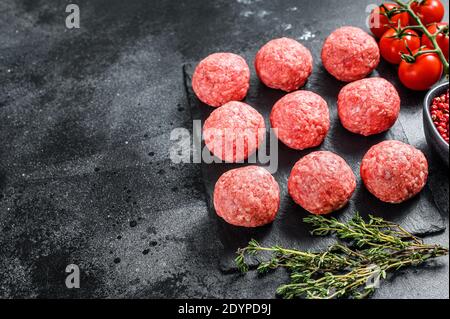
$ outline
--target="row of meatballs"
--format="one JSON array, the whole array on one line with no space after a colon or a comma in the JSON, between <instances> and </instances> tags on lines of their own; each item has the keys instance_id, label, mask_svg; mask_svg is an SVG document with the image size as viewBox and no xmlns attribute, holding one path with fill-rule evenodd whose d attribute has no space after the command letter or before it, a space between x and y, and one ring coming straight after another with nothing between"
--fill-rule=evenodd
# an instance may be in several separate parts
<instances>
[{"instance_id":1,"label":"row of meatballs","mask_svg":"<svg viewBox=\"0 0 450 319\"><path fill-rule=\"evenodd\" d=\"M380 133L386 131L393 126L399 116L400 108L400 98L394 86L384 79L376 77L353 82L343 87L339 93L337 105L339 118L343 126L351 132L367 136ZM263 141L265 136L265 122L263 117L256 109L245 103L236 101L231 101L213 111L204 123L203 134L206 146L216 157L227 162L241 162L256 151ZM297 150L302 150L315 147L321 144L326 137L330 127L330 116L328 104L322 97L313 92L305 90L299 90L286 95L275 103L270 114L270 123L274 133L281 142L290 148Z\"/></svg>"},{"instance_id":2,"label":"row of meatballs","mask_svg":"<svg viewBox=\"0 0 450 319\"><path fill-rule=\"evenodd\" d=\"M210 115L203 126L203 134L206 146L215 156L227 162L241 162L256 151L265 137L265 122L261 114L252 107L239 101L246 97L249 87L250 71L243 57L230 53L215 53L202 60L196 68L192 80L193 89L198 98L204 103L217 108ZM381 78L365 78L379 63L379 51L376 41L361 29L352 27L342 27L331 34L325 42L322 51L322 62L327 71L341 81L352 82L343 87L338 96L338 115L343 126L351 132L367 136L386 131L396 122L400 109L400 98L395 88L387 81ZM270 41L259 50L255 59L256 74L267 87L291 92L274 104L270 117L270 123L279 140L289 147L298 150L316 147L322 143L328 132L330 125L329 109L325 100L315 93L306 90L296 91L305 84L313 69L313 60L310 51L295 40L283 38ZM217 214L229 223L237 226L254 227L264 225L273 221L279 208L280 200L279 186L271 174L262 167L249 166L228 171L216 183L214 193L214 204ZM309 154L298 161L292 169L288 183L289 194L297 204L313 214L326 214L341 208L349 201L356 187L355 175L344 159L334 153L323 151ZM361 161L360 174L367 189L380 200L391 203L399 203L416 195L425 185L428 173L428 165L423 153L411 146L398 141L385 141L371 148Z\"/></svg>"},{"instance_id":3,"label":"row of meatballs","mask_svg":"<svg viewBox=\"0 0 450 319\"><path fill-rule=\"evenodd\" d=\"M276 217L280 204L280 189L276 180L265 168L253 165L227 171L217 181L214 191L214 206L217 214L227 222L235 226L252 227L262 226L272 222ZM342 157L328 151L315 151L301 158L292 168L288 181L288 191L293 200L304 209L313 214L327 214L340 209L346 205L354 193L356 186L356 179L352 170ZM428 163L423 153L412 146L395 140L387 140L374 146L364 155L360 168L360 174L364 184L371 193L382 201L392 203L399 203L411 198L420 192L426 184L428 173Z\"/></svg>"},{"instance_id":4,"label":"row of meatballs","mask_svg":"<svg viewBox=\"0 0 450 319\"><path fill-rule=\"evenodd\" d=\"M321 55L323 65L328 72L340 81L351 82L365 78L369 74L378 66L380 59L380 53L377 43L374 38L361 29L354 27L346 26L335 30L324 42ZM245 60L238 55L230 53L214 53L202 60L198 65L193 75L192 82L193 89L198 98L204 103L214 107L219 107L230 101L240 101L246 97L250 84L250 70ZM295 91L304 85L313 70L313 58L309 50L297 41L289 38L280 38L269 41L257 52L254 63L255 69L258 77L268 87L289 92Z\"/></svg>"}]
</instances>

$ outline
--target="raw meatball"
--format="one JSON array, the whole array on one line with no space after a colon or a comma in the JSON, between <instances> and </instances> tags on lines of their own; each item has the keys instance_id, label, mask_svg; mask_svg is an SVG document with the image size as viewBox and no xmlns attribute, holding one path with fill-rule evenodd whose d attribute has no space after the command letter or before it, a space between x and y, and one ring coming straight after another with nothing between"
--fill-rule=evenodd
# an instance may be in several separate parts
<instances>
[{"instance_id":1,"label":"raw meatball","mask_svg":"<svg viewBox=\"0 0 450 319\"><path fill-rule=\"evenodd\" d=\"M313 65L313 59L310 51L297 41L287 38L274 39L270 41L261 48L257 54L255 60L255 68L258 76L263 83L270 88L279 89L289 92L296 90L304 85L312 71Z\"/></svg>"},{"instance_id":2,"label":"raw meatball","mask_svg":"<svg viewBox=\"0 0 450 319\"><path fill-rule=\"evenodd\" d=\"M261 226L270 223L275 219L280 203L280 194L279 185L273 177L266 169L256 166L248 166L240 168L233 169L223 174L216 183L214 191L214 206L217 214L230 224L238 226L251 227Z\"/></svg>"},{"instance_id":3,"label":"raw meatball","mask_svg":"<svg viewBox=\"0 0 450 319\"><path fill-rule=\"evenodd\" d=\"M312 214L327 214L337 210L345 206L351 197L356 187L356 181L355 176L345 160L333 153L326 151L313 152L299 160L294 166L291 172L288 182L288 190L290 195L294 201Z\"/></svg>"},{"instance_id":4,"label":"raw meatball","mask_svg":"<svg viewBox=\"0 0 450 319\"><path fill-rule=\"evenodd\" d=\"M203 134L206 146L216 157L227 162L239 162L245 160L250 155L255 152L264 139L265 135L265 126L264 119L260 113L250 106L241 102L232 101L213 111L204 123Z\"/></svg>"},{"instance_id":5,"label":"raw meatball","mask_svg":"<svg viewBox=\"0 0 450 319\"><path fill-rule=\"evenodd\" d=\"M375 196L384 202L393 203L400 203L416 195L422 190L426 183L428 175L428 163L423 153L412 146L395 140L384 141L374 146L367 152L362 161L360 169L361 178L369 191Z\"/></svg>"},{"instance_id":6,"label":"raw meatball","mask_svg":"<svg viewBox=\"0 0 450 319\"><path fill-rule=\"evenodd\" d=\"M199 63L194 72L192 80L192 87L197 97L204 103L214 107L218 107L230 101L238 101L244 99L247 93L249 88L250 70L245 60L238 55L230 53L216 53L210 55Z\"/></svg>"},{"instance_id":7,"label":"raw meatball","mask_svg":"<svg viewBox=\"0 0 450 319\"><path fill-rule=\"evenodd\" d=\"M380 53L376 40L361 29L355 27L345 26L336 30L326 39L322 49L322 62L327 71L337 79L346 82L350 82L364 78L376 68L380 60Z\"/></svg>"},{"instance_id":8,"label":"raw meatball","mask_svg":"<svg viewBox=\"0 0 450 319\"><path fill-rule=\"evenodd\" d=\"M286 95L277 102L274 106L271 113L270 119L272 127L278 130L277 135L280 140L289 147L295 149L300 150L317 146L322 143L327 133L330 126L329 111L326 101L316 94L309 91L297 91Z\"/></svg>"},{"instance_id":9,"label":"raw meatball","mask_svg":"<svg viewBox=\"0 0 450 319\"><path fill-rule=\"evenodd\" d=\"M344 127L351 132L367 136L380 133L385 131L392 127L398 118L400 110L400 98L398 92L392 84L381 78L368 78L345 85L340 92L338 98L338 114L341 122Z\"/></svg>"}]
</instances>

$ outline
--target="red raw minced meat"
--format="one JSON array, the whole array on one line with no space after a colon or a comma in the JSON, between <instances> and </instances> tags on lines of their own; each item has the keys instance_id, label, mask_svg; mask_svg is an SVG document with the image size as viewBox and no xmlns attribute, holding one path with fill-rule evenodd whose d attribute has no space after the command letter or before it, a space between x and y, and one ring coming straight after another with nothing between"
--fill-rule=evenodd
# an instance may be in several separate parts
<instances>
[{"instance_id":1,"label":"red raw minced meat","mask_svg":"<svg viewBox=\"0 0 450 319\"><path fill-rule=\"evenodd\" d=\"M328 151L317 151L303 157L294 166L288 179L288 191L293 200L307 211L313 214L327 214L340 209L347 204L355 189L356 185L356 179L352 170L346 162L340 156Z\"/></svg>"},{"instance_id":2,"label":"red raw minced meat","mask_svg":"<svg viewBox=\"0 0 450 319\"><path fill-rule=\"evenodd\" d=\"M280 199L280 191L279 186L275 179L266 169L256 166L247 166L241 168L233 169L223 174L216 183L214 191L214 205L217 215L221 217L228 223L236 226L251 227L258 227L272 222L275 218L279 209Z\"/></svg>"},{"instance_id":3,"label":"red raw minced meat","mask_svg":"<svg viewBox=\"0 0 450 319\"><path fill-rule=\"evenodd\" d=\"M376 197L382 201L390 203L400 203L416 195L422 190L426 183L428 175L428 163L423 153L412 146L395 140L384 141L372 147L365 155L361 163L360 172L361 177L367 189Z\"/></svg>"},{"instance_id":4,"label":"red raw minced meat","mask_svg":"<svg viewBox=\"0 0 450 319\"><path fill-rule=\"evenodd\" d=\"M392 84L386 80L381 78L367 78L348 84L341 89L338 98L338 114L341 122L344 127L351 132L367 136L383 132L391 128L397 120L400 110L400 98L398 92Z\"/></svg>"},{"instance_id":5,"label":"red raw minced meat","mask_svg":"<svg viewBox=\"0 0 450 319\"><path fill-rule=\"evenodd\" d=\"M273 108L270 117L271 124L280 140L289 147L294 149L301 150L317 146L322 143L330 127L329 110L326 101L321 97L315 93L308 91L297 91L286 95L277 102Z\"/></svg>"},{"instance_id":6,"label":"red raw minced meat","mask_svg":"<svg viewBox=\"0 0 450 319\"><path fill-rule=\"evenodd\" d=\"M297 41L287 38L278 38L270 41L261 48L258 52L255 59L255 68L258 76L263 83L270 88L279 89L289 92L296 90L303 86L312 72L313 66L313 59L309 50Z\"/></svg>"},{"instance_id":7,"label":"red raw minced meat","mask_svg":"<svg viewBox=\"0 0 450 319\"><path fill-rule=\"evenodd\" d=\"M215 109L205 121L203 129L203 134L206 146L216 157L227 162L241 162L256 151L265 138L265 124L263 116L252 107L242 102L233 101L226 104L219 108Z\"/></svg>"},{"instance_id":8,"label":"red raw minced meat","mask_svg":"<svg viewBox=\"0 0 450 319\"><path fill-rule=\"evenodd\" d=\"M249 88L250 72L249 68L245 60L238 55L231 53L214 53L202 60L195 69L192 80L192 87L197 97L204 103L214 107L218 107L230 101L239 101L245 98Z\"/></svg>"},{"instance_id":9,"label":"red raw minced meat","mask_svg":"<svg viewBox=\"0 0 450 319\"><path fill-rule=\"evenodd\" d=\"M380 59L380 54L378 45L375 39L361 29L355 27L345 26L336 30L328 36L323 46L321 55L323 64L327 71L337 79L341 81L348 82L359 80L365 77L370 73L378 66Z\"/></svg>"}]
</instances>

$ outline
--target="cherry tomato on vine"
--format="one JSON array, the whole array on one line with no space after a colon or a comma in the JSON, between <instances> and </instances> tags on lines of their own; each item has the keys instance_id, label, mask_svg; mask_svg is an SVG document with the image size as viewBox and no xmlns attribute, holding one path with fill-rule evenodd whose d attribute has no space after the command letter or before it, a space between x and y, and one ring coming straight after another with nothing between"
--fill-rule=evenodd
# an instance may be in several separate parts
<instances>
[{"instance_id":1,"label":"cherry tomato on vine","mask_svg":"<svg viewBox=\"0 0 450 319\"><path fill-rule=\"evenodd\" d=\"M403 27L409 25L409 14L406 12L399 12L395 11L400 7L396 4L390 3L386 3L372 10L369 19L369 26L372 33L379 39L390 27L398 27L400 20L400 26Z\"/></svg>"},{"instance_id":2,"label":"cherry tomato on vine","mask_svg":"<svg viewBox=\"0 0 450 319\"><path fill-rule=\"evenodd\" d=\"M402 61L401 56L402 53L409 54L407 47L412 51L419 49L421 45L420 37L415 31L406 29L407 30L398 30L393 28L385 32L382 37L379 44L381 54L384 59L390 63L394 64L398 64Z\"/></svg>"},{"instance_id":3,"label":"cherry tomato on vine","mask_svg":"<svg viewBox=\"0 0 450 319\"><path fill-rule=\"evenodd\" d=\"M416 57L414 62L401 61L398 72L401 83L408 88L414 90L427 90L441 79L443 71L443 66L437 54L433 53L427 53ZM417 50L412 53L415 54L421 50Z\"/></svg>"},{"instance_id":4,"label":"cherry tomato on vine","mask_svg":"<svg viewBox=\"0 0 450 319\"><path fill-rule=\"evenodd\" d=\"M435 22L441 22L444 16L445 9L443 5L440 0L420 0L417 2L412 3L411 8L419 17L424 25L428 25ZM411 16L410 23L413 25L417 24Z\"/></svg>"},{"instance_id":5,"label":"cherry tomato on vine","mask_svg":"<svg viewBox=\"0 0 450 319\"><path fill-rule=\"evenodd\" d=\"M438 31L438 27L441 31L437 36L436 40L439 46L447 60L448 62L449 58L449 34L448 23L442 22L440 23L434 23L427 27L428 31L432 34L434 34ZM422 37L422 45L425 46L430 49L434 49L434 46L425 34L423 34Z\"/></svg>"}]
</instances>

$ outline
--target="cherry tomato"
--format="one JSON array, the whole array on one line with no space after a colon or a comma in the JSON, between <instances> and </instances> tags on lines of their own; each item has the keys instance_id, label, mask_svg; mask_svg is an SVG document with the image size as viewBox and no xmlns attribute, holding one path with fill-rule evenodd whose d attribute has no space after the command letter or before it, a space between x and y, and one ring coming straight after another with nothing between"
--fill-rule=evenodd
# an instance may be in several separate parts
<instances>
[{"instance_id":1,"label":"cherry tomato","mask_svg":"<svg viewBox=\"0 0 450 319\"><path fill-rule=\"evenodd\" d=\"M414 62L410 63L405 61L400 62L398 73L401 82L408 88L414 90L424 90L428 89L440 80L443 72L443 66L437 54L433 53L427 53L417 57ZM414 54L421 50L415 50Z\"/></svg>"},{"instance_id":2,"label":"cherry tomato","mask_svg":"<svg viewBox=\"0 0 450 319\"><path fill-rule=\"evenodd\" d=\"M449 58L449 34L448 23L440 22L442 23L434 23L427 27L428 31L432 34L434 34L438 31L438 27L443 32L439 33L436 39L438 44L440 48L443 52L448 62ZM422 37L422 45L425 46L430 49L434 49L434 46L425 34L423 34Z\"/></svg>"},{"instance_id":3,"label":"cherry tomato","mask_svg":"<svg viewBox=\"0 0 450 319\"><path fill-rule=\"evenodd\" d=\"M399 7L397 4L390 3L386 3L378 7L373 10L369 18L369 26L372 33L379 39L390 27L398 27L399 20L401 28L409 24L409 14L406 12L396 13L395 9Z\"/></svg>"},{"instance_id":4,"label":"cherry tomato","mask_svg":"<svg viewBox=\"0 0 450 319\"><path fill-rule=\"evenodd\" d=\"M418 15L424 25L428 25L435 22L441 22L444 16L445 9L443 5L440 0L420 0L422 1L412 3L411 7L414 12ZM410 23L413 25L417 24L411 16Z\"/></svg>"},{"instance_id":5,"label":"cherry tomato","mask_svg":"<svg viewBox=\"0 0 450 319\"><path fill-rule=\"evenodd\" d=\"M394 64L398 64L402 61L401 56L402 53L409 53L407 47L412 51L419 49L421 45L420 37L415 31L411 30L398 30L393 28L385 32L380 41L379 45L381 54L384 59L390 63Z\"/></svg>"}]
</instances>

